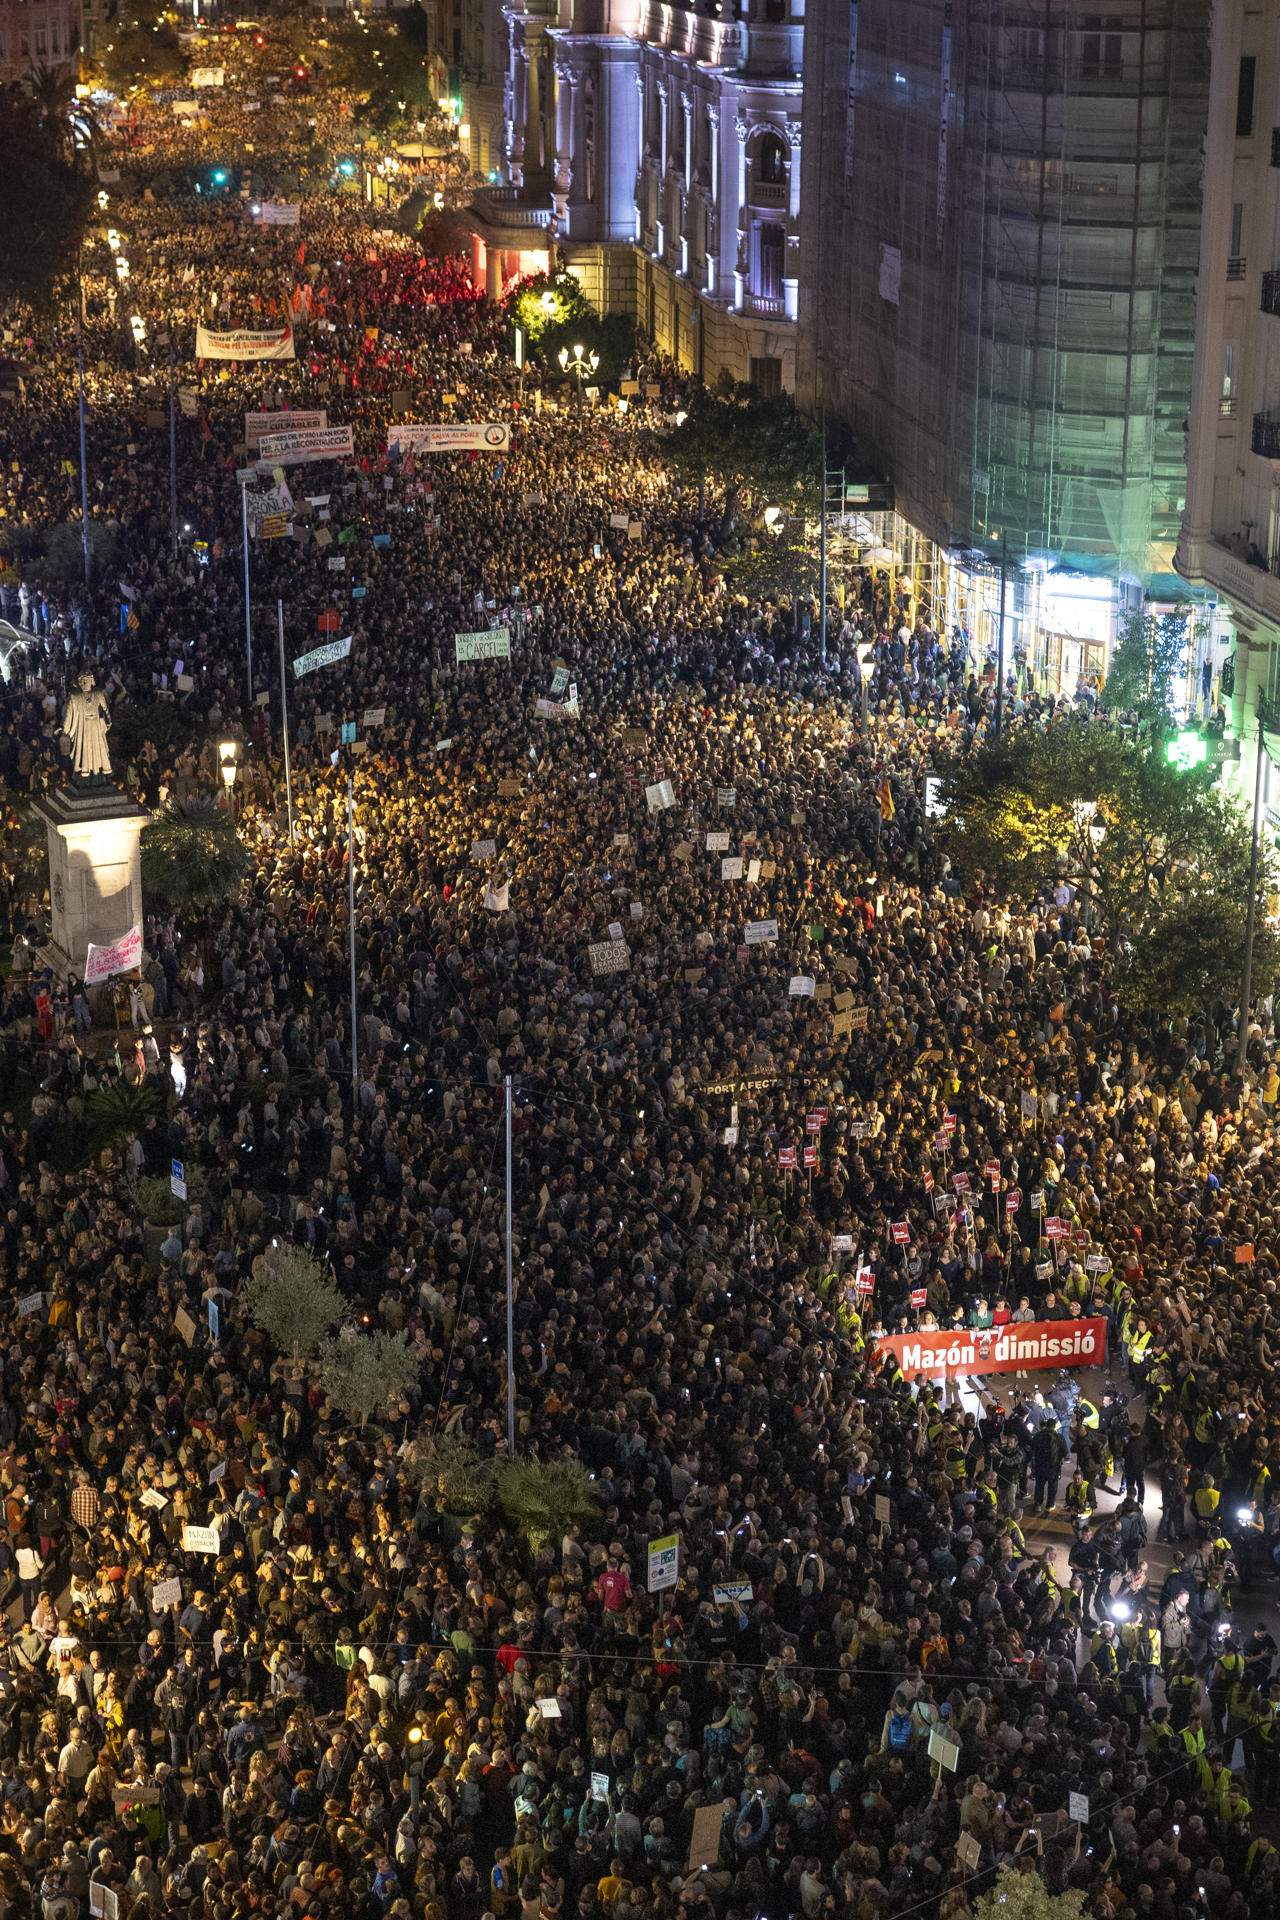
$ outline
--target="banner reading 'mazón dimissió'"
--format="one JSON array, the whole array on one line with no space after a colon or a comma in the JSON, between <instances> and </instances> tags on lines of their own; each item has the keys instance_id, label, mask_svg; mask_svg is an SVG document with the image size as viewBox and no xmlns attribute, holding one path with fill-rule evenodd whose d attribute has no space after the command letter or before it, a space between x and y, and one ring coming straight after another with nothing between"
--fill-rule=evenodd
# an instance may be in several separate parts
<instances>
[{"instance_id":1,"label":"banner reading 'maz\u00f3n dimissi\u00f3'","mask_svg":"<svg viewBox=\"0 0 1280 1920\"><path fill-rule=\"evenodd\" d=\"M893 1354L907 1379L922 1375L932 1377L1011 1372L1026 1370L1100 1367L1106 1364L1106 1322L1101 1316L1071 1320L1039 1321L982 1330L932 1330L885 1337L876 1342L876 1355Z\"/></svg>"},{"instance_id":2,"label":"banner reading 'maz\u00f3n dimissi\u00f3'","mask_svg":"<svg viewBox=\"0 0 1280 1920\"><path fill-rule=\"evenodd\" d=\"M292 361L296 358L292 327L261 332L244 330L214 331L197 323L196 334L196 358L217 361Z\"/></svg>"}]
</instances>

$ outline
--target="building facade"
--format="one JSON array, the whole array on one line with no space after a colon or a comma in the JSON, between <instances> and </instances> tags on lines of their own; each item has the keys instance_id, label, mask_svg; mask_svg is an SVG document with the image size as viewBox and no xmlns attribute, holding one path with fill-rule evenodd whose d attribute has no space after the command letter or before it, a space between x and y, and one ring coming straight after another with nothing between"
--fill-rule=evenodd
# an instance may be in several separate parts
<instances>
[{"instance_id":1,"label":"building facade","mask_svg":"<svg viewBox=\"0 0 1280 1920\"><path fill-rule=\"evenodd\" d=\"M1012 557L1149 580L1170 571L1184 493L1183 427L1190 391L1201 141L1207 108L1207 0L1113 0L1097 15L1060 0L1018 5L1005 0L814 0L807 17L804 114L810 170L823 187L802 205L800 399L846 418L894 484L901 513L945 547L1008 545Z\"/></svg>"},{"instance_id":2,"label":"building facade","mask_svg":"<svg viewBox=\"0 0 1280 1920\"><path fill-rule=\"evenodd\" d=\"M724 374L774 392L795 384L799 275L803 0L741 0L738 18L723 19L719 0L688 8L654 0L517 0L507 8L506 146L501 187L477 193L472 210L478 266L495 294L541 243L579 278L589 298L606 311L630 311L663 352L711 382Z\"/></svg>"},{"instance_id":3,"label":"building facade","mask_svg":"<svg viewBox=\"0 0 1280 1920\"><path fill-rule=\"evenodd\" d=\"M0 81L19 80L38 68L60 69L74 66L80 41L80 11L78 0L0 0Z\"/></svg>"},{"instance_id":4,"label":"building facade","mask_svg":"<svg viewBox=\"0 0 1280 1920\"><path fill-rule=\"evenodd\" d=\"M1235 640L1234 687L1229 706L1232 731L1241 742L1240 785L1251 798L1257 749L1257 713L1260 694L1280 698L1280 271L1280 20L1274 9L1240 0L1215 0L1192 404L1188 414L1186 507L1176 563L1188 582L1213 589L1228 613ZM1280 776L1263 756L1269 803L1280 800Z\"/></svg>"}]
</instances>

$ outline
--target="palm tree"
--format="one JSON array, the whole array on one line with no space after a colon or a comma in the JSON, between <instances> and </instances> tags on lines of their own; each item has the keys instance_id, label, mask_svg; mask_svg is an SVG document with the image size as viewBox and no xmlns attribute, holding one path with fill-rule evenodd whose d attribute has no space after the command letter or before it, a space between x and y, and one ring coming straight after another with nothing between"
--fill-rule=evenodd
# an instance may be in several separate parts
<instances>
[{"instance_id":1,"label":"palm tree","mask_svg":"<svg viewBox=\"0 0 1280 1920\"><path fill-rule=\"evenodd\" d=\"M144 892L160 900L169 909L193 914L224 906L237 897L249 867L249 857L230 818L210 799L198 799L174 804L159 813L143 833L141 843L141 872Z\"/></svg>"},{"instance_id":2,"label":"palm tree","mask_svg":"<svg viewBox=\"0 0 1280 1920\"><path fill-rule=\"evenodd\" d=\"M25 85L34 105L40 130L54 143L61 157L72 158L74 147L71 113L76 104L74 72L68 69L54 68L42 63L32 67L25 77Z\"/></svg>"},{"instance_id":3,"label":"palm tree","mask_svg":"<svg viewBox=\"0 0 1280 1920\"><path fill-rule=\"evenodd\" d=\"M508 1520L518 1529L535 1555L546 1539L558 1539L570 1526L586 1524L598 1515L598 1502L592 1479L584 1465L573 1457L546 1462L531 1456L518 1456L499 1465L497 1487L499 1504Z\"/></svg>"}]
</instances>

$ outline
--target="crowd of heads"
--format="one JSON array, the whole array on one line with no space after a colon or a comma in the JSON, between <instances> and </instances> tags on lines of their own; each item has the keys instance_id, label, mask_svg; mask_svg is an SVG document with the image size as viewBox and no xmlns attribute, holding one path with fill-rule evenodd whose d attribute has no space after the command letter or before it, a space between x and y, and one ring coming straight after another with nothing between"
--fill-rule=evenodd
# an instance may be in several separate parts
<instances>
[{"instance_id":1,"label":"crowd of heads","mask_svg":"<svg viewBox=\"0 0 1280 1920\"><path fill-rule=\"evenodd\" d=\"M963 892L930 834L923 780L989 725L991 675L897 579L855 571L822 657L811 607L735 595L723 568L724 525L663 464L660 435L686 377L649 355L633 369L650 394L623 414L522 395L501 315L361 209L309 192L298 229L256 227L239 199L195 194L191 170L234 131L234 88L195 133L143 115L111 202L148 341L175 338L179 528L169 520L168 349L138 351L91 269L86 372L89 501L99 568L87 587L40 557L45 533L78 513L76 331L67 314L9 313L24 389L3 408L5 525L22 533L4 610L35 631L11 663L0 734L13 969L4 989L0 1179L6 1276L0 1464L9 1619L0 1634L0 1898L5 1912L411 1916L415 1920L967 1914L1006 1867L1084 1892L1109 1920L1265 1912L1277 1859L1254 1814L1276 1792L1274 1642L1253 1620L1278 1536L1270 1220L1276 1076L1231 1080L1213 1018L1157 1032L1128 1018L1069 888L1022 910ZM117 1007L40 973L45 871L25 808L68 777L58 726L66 689L87 665L110 694L115 780L153 809L215 787L218 735L237 722L246 742L233 804L252 867L238 897L175 915L148 904L142 974ZM417 1361L407 1384L358 1420L242 1310L254 1260L283 1244L332 1269L357 1339L397 1335ZM1114 1359L1106 1387L1046 1373L969 1383L907 1378L876 1346L887 1333L1104 1319ZM251 684L239 540L245 411L320 406L355 431L354 460L289 470L293 533L250 547ZM485 1466L506 1452L505 1131L511 1083L514 1416L520 1457L576 1469L580 1509L536 1527L423 1471L423 1441L444 1436ZM295 313L292 364L195 365L193 322L262 327ZM387 455L387 426L401 418L502 423L510 446L477 456ZM350 635L348 658L288 683L293 831L285 798L279 607L288 657ZM511 657L458 664L454 635L501 625ZM151 1111L95 1138L105 1093L153 1092ZM1142 1507L1151 1474L1174 1564L1152 1571ZM188 1193L167 1224L141 1203L179 1161ZM1052 704L1019 683L1006 706L1015 724L1052 724ZM651 1543L676 1536L677 1582L651 1580ZM1074 1521L1029 1543L1031 1504ZM875 638L864 731L857 650ZM354 1073L348 907L354 889Z\"/></svg>"}]
</instances>

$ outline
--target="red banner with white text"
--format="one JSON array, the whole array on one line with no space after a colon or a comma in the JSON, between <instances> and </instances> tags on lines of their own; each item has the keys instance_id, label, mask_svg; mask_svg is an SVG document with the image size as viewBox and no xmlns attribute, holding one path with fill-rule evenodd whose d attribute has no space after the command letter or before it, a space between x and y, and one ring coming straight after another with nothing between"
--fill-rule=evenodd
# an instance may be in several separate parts
<instances>
[{"instance_id":1,"label":"red banner with white text","mask_svg":"<svg viewBox=\"0 0 1280 1920\"><path fill-rule=\"evenodd\" d=\"M989 1329L931 1330L886 1337L876 1342L876 1355L893 1354L907 1379L921 1375L931 1377L1028 1371L1037 1369L1102 1367L1106 1360L1106 1321L1100 1317L1069 1320L1038 1321Z\"/></svg>"}]
</instances>

